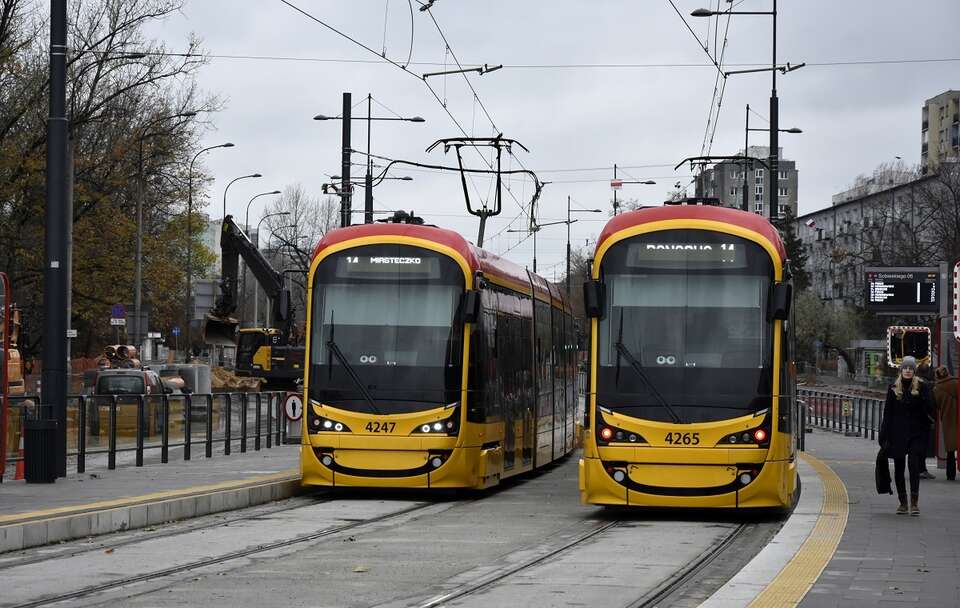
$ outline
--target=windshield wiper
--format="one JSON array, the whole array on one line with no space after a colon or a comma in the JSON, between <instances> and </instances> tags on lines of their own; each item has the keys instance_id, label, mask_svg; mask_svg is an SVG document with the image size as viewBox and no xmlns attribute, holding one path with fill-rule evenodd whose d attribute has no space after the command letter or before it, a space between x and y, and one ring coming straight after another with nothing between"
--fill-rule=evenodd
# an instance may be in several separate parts
<instances>
[{"instance_id":1,"label":"windshield wiper","mask_svg":"<svg viewBox=\"0 0 960 608\"><path fill-rule=\"evenodd\" d=\"M334 311L331 310L330 338L327 342L327 346L329 350L338 360L344 368L375 414L382 415L370 394L355 370L334 340L335 325L334 322ZM333 370L328 365L328 374Z\"/></svg>"},{"instance_id":2,"label":"windshield wiper","mask_svg":"<svg viewBox=\"0 0 960 608\"><path fill-rule=\"evenodd\" d=\"M670 416L673 422L677 424L682 423L682 419L665 399L646 375L640 362L624 344L622 340L623 330L623 309L621 308L620 320L618 334L618 339L615 345L618 354L617 363L617 375L619 376L620 355L622 355L650 389Z\"/></svg>"}]
</instances>

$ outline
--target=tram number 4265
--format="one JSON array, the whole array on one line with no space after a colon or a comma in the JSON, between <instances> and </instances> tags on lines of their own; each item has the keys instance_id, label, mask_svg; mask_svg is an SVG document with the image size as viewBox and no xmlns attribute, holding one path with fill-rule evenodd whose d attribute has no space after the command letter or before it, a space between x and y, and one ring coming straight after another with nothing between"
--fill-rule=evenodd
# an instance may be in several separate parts
<instances>
[{"instance_id":1,"label":"tram number 4265","mask_svg":"<svg viewBox=\"0 0 960 608\"><path fill-rule=\"evenodd\" d=\"M675 445L700 445L700 433L695 432L693 433L688 433L672 432L665 435L665 443Z\"/></svg>"},{"instance_id":2,"label":"tram number 4265","mask_svg":"<svg viewBox=\"0 0 960 608\"><path fill-rule=\"evenodd\" d=\"M391 433L395 430L396 423L392 422L385 422L371 421L366 424L365 429L367 432L376 433Z\"/></svg>"}]
</instances>

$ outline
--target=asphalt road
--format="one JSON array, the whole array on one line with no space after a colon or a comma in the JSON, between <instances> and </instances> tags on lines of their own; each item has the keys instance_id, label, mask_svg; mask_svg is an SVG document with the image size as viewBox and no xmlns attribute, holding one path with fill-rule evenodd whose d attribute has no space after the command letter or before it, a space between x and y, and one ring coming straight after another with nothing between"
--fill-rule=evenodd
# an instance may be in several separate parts
<instances>
[{"instance_id":1,"label":"asphalt road","mask_svg":"<svg viewBox=\"0 0 960 608\"><path fill-rule=\"evenodd\" d=\"M734 516L713 513L633 512L580 505L577 492L575 456L546 470L483 494L442 494L366 492L319 494L272 505L150 529L29 551L0 558L0 607L49 605L55 599L72 606L281 606L285 607L450 606L640 606L734 534L735 542L681 590L656 605L689 605L692 597L704 597L751 557L780 524L772 519L757 524Z\"/></svg>"}]
</instances>

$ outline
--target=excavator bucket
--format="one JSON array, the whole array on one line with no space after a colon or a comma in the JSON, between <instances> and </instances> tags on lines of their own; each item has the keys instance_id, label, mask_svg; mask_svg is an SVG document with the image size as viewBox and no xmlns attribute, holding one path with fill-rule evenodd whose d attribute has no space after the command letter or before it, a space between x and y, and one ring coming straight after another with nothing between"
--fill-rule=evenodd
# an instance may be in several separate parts
<instances>
[{"instance_id":1,"label":"excavator bucket","mask_svg":"<svg viewBox=\"0 0 960 608\"><path fill-rule=\"evenodd\" d=\"M224 318L212 316L208 314L205 318L203 329L203 339L204 343L212 345L236 345L237 341L237 331L239 323L236 319L228 317Z\"/></svg>"}]
</instances>

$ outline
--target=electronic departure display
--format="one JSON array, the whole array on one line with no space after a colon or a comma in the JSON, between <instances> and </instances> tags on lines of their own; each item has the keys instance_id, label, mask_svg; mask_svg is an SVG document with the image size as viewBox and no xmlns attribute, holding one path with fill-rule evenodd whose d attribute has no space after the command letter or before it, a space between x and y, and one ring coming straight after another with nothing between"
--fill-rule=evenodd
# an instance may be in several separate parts
<instances>
[{"instance_id":1,"label":"electronic departure display","mask_svg":"<svg viewBox=\"0 0 960 608\"><path fill-rule=\"evenodd\" d=\"M937 268L865 268L866 308L872 312L892 314L935 314L939 312L940 302L939 272Z\"/></svg>"},{"instance_id":2,"label":"electronic departure display","mask_svg":"<svg viewBox=\"0 0 960 608\"><path fill-rule=\"evenodd\" d=\"M742 268L747 265L746 246L741 242L638 242L630 245L627 255L627 265L633 267L680 269L715 268Z\"/></svg>"},{"instance_id":3,"label":"electronic departure display","mask_svg":"<svg viewBox=\"0 0 960 608\"><path fill-rule=\"evenodd\" d=\"M336 276L341 277L368 277L372 278L389 277L395 278L400 277L435 279L440 277L440 261L436 256L424 255L418 250L416 254L410 255L356 255L347 251L338 256Z\"/></svg>"}]
</instances>

